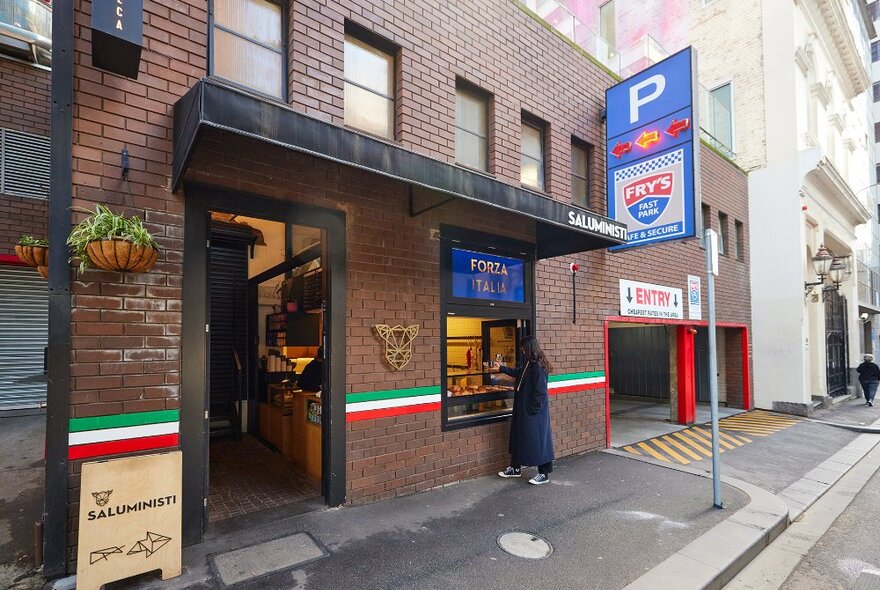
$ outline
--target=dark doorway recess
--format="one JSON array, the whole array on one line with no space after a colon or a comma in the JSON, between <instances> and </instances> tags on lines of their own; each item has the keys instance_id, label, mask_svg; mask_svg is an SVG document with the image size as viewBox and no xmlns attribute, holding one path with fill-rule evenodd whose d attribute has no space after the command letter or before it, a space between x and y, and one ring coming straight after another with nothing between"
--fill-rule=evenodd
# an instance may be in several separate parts
<instances>
[{"instance_id":1,"label":"dark doorway recess","mask_svg":"<svg viewBox=\"0 0 880 590\"><path fill-rule=\"evenodd\" d=\"M664 400L670 399L670 359L669 339L665 326L635 326L609 328L609 367L611 388L616 395Z\"/></svg>"},{"instance_id":2,"label":"dark doorway recess","mask_svg":"<svg viewBox=\"0 0 880 590\"><path fill-rule=\"evenodd\" d=\"M344 213L211 186L187 184L185 191L181 397L181 448L183 452L183 541L189 545L200 541L208 523L209 464L218 457L210 456L211 419L230 414L233 422L248 419L244 444L260 444L253 433L256 402L247 398L247 416L235 415L235 408L241 408L239 388L248 391L257 367L251 334L254 315L251 309L253 286L248 284L249 238L213 232L210 211L316 228L325 236L322 255L326 288L321 311L324 318L320 337L325 348L322 392L319 401L323 408L312 417L320 428L316 446L321 450L316 469L320 476L320 493L325 505L339 505L345 502L345 351L346 233ZM239 434L245 429L239 423L228 427ZM227 458L240 451L224 448ZM225 445L232 437L217 437ZM272 268L271 272L284 273L285 268ZM212 297L212 288L224 296ZM260 448L251 446L252 452L257 453Z\"/></svg>"},{"instance_id":3,"label":"dark doorway recess","mask_svg":"<svg viewBox=\"0 0 880 590\"><path fill-rule=\"evenodd\" d=\"M835 289L823 294L825 298L825 307L826 369L827 395L832 396L841 396L847 393L849 382L849 360L847 324L847 302L845 297L840 295Z\"/></svg>"}]
</instances>

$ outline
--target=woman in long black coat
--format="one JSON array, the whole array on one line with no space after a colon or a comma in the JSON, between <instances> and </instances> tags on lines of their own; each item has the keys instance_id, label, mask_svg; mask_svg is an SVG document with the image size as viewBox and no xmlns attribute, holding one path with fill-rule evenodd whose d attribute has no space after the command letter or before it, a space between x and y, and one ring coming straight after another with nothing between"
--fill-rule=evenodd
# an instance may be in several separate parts
<instances>
[{"instance_id":1,"label":"woman in long black coat","mask_svg":"<svg viewBox=\"0 0 880 590\"><path fill-rule=\"evenodd\" d=\"M521 350L525 364L514 369L499 367L500 371L515 378L516 384L510 432L509 449L511 456L510 466L498 474L502 477L521 477L521 466L538 466L539 473L528 482L537 485L548 483L554 457L548 398L548 376L552 369L535 336L527 336L522 341Z\"/></svg>"}]
</instances>

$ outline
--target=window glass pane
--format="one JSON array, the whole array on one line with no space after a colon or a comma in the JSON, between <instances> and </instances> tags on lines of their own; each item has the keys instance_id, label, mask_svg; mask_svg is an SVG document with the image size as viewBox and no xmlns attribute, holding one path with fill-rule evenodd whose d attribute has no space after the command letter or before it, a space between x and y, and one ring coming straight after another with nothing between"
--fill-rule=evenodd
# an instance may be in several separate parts
<instances>
[{"instance_id":1,"label":"window glass pane","mask_svg":"<svg viewBox=\"0 0 880 590\"><path fill-rule=\"evenodd\" d=\"M572 199L574 203L583 207L588 207L588 194L589 196L587 181L584 179L576 176L572 176Z\"/></svg>"},{"instance_id":2,"label":"window glass pane","mask_svg":"<svg viewBox=\"0 0 880 590\"><path fill-rule=\"evenodd\" d=\"M485 138L480 137L462 129L456 127L456 161L461 164L481 170L487 170L487 155L486 142Z\"/></svg>"},{"instance_id":3,"label":"window glass pane","mask_svg":"<svg viewBox=\"0 0 880 590\"><path fill-rule=\"evenodd\" d=\"M530 125L522 124L522 154L537 160L543 160L543 140L541 130Z\"/></svg>"},{"instance_id":4,"label":"window glass pane","mask_svg":"<svg viewBox=\"0 0 880 590\"><path fill-rule=\"evenodd\" d=\"M719 142L728 147L732 147L732 97L730 84L726 84L710 91L711 97L709 108L712 128L711 133Z\"/></svg>"},{"instance_id":5,"label":"window glass pane","mask_svg":"<svg viewBox=\"0 0 880 590\"><path fill-rule=\"evenodd\" d=\"M388 138L393 138L394 105L393 101L384 97L350 84L345 83L344 114L345 124L375 135Z\"/></svg>"},{"instance_id":6,"label":"window glass pane","mask_svg":"<svg viewBox=\"0 0 880 590\"><path fill-rule=\"evenodd\" d=\"M459 88L456 92L456 125L472 133L483 136L487 136L487 102L484 98L466 90Z\"/></svg>"},{"instance_id":7,"label":"window glass pane","mask_svg":"<svg viewBox=\"0 0 880 590\"><path fill-rule=\"evenodd\" d=\"M728 216L723 213L719 213L718 216L719 227L718 238L718 246L719 254L723 255L727 253L728 231Z\"/></svg>"},{"instance_id":8,"label":"window glass pane","mask_svg":"<svg viewBox=\"0 0 880 590\"><path fill-rule=\"evenodd\" d=\"M587 150L576 144L572 144L572 173L581 177L586 178L588 175L588 161Z\"/></svg>"},{"instance_id":9,"label":"window glass pane","mask_svg":"<svg viewBox=\"0 0 880 590\"><path fill-rule=\"evenodd\" d=\"M538 188L543 190L544 186L543 161L534 159L527 156L523 155L521 159L521 182L526 185Z\"/></svg>"},{"instance_id":10,"label":"window glass pane","mask_svg":"<svg viewBox=\"0 0 880 590\"><path fill-rule=\"evenodd\" d=\"M736 240L736 257L739 261L744 259L744 227L742 222L736 220L735 224Z\"/></svg>"},{"instance_id":11,"label":"window glass pane","mask_svg":"<svg viewBox=\"0 0 880 590\"><path fill-rule=\"evenodd\" d=\"M507 414L511 410L514 379L493 369L492 363L498 362L508 367L516 367L518 346L517 319L501 320L475 317L449 316L447 320L446 350L447 354L447 372L446 403L448 420L457 421L469 417L482 417Z\"/></svg>"},{"instance_id":12,"label":"window glass pane","mask_svg":"<svg viewBox=\"0 0 880 590\"><path fill-rule=\"evenodd\" d=\"M283 97L283 72L282 55L219 29L214 29L214 74L229 80L278 98Z\"/></svg>"},{"instance_id":13,"label":"window glass pane","mask_svg":"<svg viewBox=\"0 0 880 590\"><path fill-rule=\"evenodd\" d=\"M282 30L282 10L280 5L263 0L214 0L214 19L215 23L277 49L281 51L283 47Z\"/></svg>"},{"instance_id":14,"label":"window glass pane","mask_svg":"<svg viewBox=\"0 0 880 590\"><path fill-rule=\"evenodd\" d=\"M393 57L351 36L346 35L345 40L344 63L344 76L346 80L390 97L394 95L393 80Z\"/></svg>"}]
</instances>

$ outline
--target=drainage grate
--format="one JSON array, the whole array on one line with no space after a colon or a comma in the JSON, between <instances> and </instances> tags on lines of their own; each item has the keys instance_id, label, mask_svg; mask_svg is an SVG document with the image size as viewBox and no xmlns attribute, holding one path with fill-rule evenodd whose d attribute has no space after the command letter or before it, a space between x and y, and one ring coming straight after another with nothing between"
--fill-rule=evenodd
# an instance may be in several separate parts
<instances>
[{"instance_id":1,"label":"drainage grate","mask_svg":"<svg viewBox=\"0 0 880 590\"><path fill-rule=\"evenodd\" d=\"M539 559L546 558L552 553L553 549L549 542L542 538L534 534L525 532L509 532L501 535L497 538L497 543L501 549L510 554L519 557L531 559Z\"/></svg>"}]
</instances>

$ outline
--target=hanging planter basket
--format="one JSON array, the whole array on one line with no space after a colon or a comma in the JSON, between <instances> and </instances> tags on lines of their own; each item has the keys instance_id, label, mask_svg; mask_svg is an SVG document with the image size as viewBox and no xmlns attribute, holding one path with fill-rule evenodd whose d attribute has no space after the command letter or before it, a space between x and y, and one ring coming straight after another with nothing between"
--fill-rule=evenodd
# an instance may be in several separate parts
<instances>
[{"instance_id":1,"label":"hanging planter basket","mask_svg":"<svg viewBox=\"0 0 880 590\"><path fill-rule=\"evenodd\" d=\"M149 245L137 245L123 239L94 240L87 244L88 255L92 265L101 269L109 271L128 272L146 272L151 269L158 258L158 250Z\"/></svg>"},{"instance_id":2,"label":"hanging planter basket","mask_svg":"<svg viewBox=\"0 0 880 590\"><path fill-rule=\"evenodd\" d=\"M90 214L73 228L67 242L73 252L73 256L80 261L80 272L84 272L90 265L108 271L123 272L146 272L152 268L159 256L159 246L144 226L140 218L136 216L127 217L114 213L105 205L97 205L95 212L81 210Z\"/></svg>"},{"instance_id":3,"label":"hanging planter basket","mask_svg":"<svg viewBox=\"0 0 880 590\"><path fill-rule=\"evenodd\" d=\"M36 245L22 245L18 244L15 247L16 256L23 262L31 267L48 266L48 246Z\"/></svg>"},{"instance_id":4,"label":"hanging planter basket","mask_svg":"<svg viewBox=\"0 0 880 590\"><path fill-rule=\"evenodd\" d=\"M42 265L36 267L38 272L44 279L48 279L48 266L44 266Z\"/></svg>"}]
</instances>

